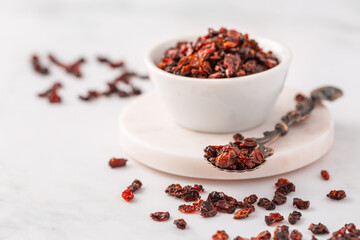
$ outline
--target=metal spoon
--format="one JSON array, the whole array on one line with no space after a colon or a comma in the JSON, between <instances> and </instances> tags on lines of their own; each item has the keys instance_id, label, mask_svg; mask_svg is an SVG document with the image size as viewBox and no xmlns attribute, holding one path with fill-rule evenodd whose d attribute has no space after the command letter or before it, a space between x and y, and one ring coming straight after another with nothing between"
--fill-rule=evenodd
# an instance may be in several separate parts
<instances>
[{"instance_id":1,"label":"metal spoon","mask_svg":"<svg viewBox=\"0 0 360 240\"><path fill-rule=\"evenodd\" d=\"M267 145L269 145L277 140L281 136L286 135L288 131L290 126L303 121L307 119L314 108L315 108L316 104L324 100L333 101L337 99L343 95L343 92L338 88L330 86L318 88L311 92L310 97L306 97L301 101L298 102L296 106L296 110L291 111L281 118L282 121L276 124L274 130L270 131L265 131L263 134L264 136L260 138L252 138L257 142L257 146L254 148L260 150L264 153L265 157L264 161L260 164L253 168L249 169L239 170L227 169L221 168L208 158L205 158L209 163L218 169L229 172L235 172L240 173L249 171L253 171L259 168L266 163L266 159L274 154L274 150Z\"/></svg>"}]
</instances>

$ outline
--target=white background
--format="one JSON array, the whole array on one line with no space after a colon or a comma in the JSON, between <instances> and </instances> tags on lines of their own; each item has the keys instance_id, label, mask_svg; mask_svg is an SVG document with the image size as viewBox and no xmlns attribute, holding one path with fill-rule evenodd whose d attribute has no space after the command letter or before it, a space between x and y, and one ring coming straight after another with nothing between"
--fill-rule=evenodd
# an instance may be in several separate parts
<instances>
[{"instance_id":1,"label":"white background","mask_svg":"<svg viewBox=\"0 0 360 240\"><path fill-rule=\"evenodd\" d=\"M278 39L284 42L292 49L294 56L286 85L296 87L305 93L316 87L326 84L332 84L341 87L346 94L343 98L329 106L335 118L335 142L331 151L319 161L306 167L281 176L291 179L297 186L296 192L289 195L288 203L276 209L286 217L293 208L291 204L292 197L300 197L311 201L311 207L303 212L303 218L296 226L304 235L304 239L312 239L307 227L311 222L323 222L332 232L349 222L354 222L360 227L359 143L360 129L360 113L358 104L360 100L360 1L355 1L188 1L84 1L0 1L0 239L209 239L219 229L227 230L232 240L237 234L248 238L268 228L272 233L275 227L266 227L263 218L268 212L259 208L247 219L234 221L232 215L220 214L213 218L204 219L197 214L184 216L176 208L183 202L165 195L164 190L170 183L191 184L203 184L206 190L203 199L212 190L222 191L239 199L253 193L261 197L271 197L274 190L274 183L279 176L249 181L212 181L178 177L147 168L130 159L126 168L110 169L107 165L108 158L125 156L118 141L117 118L122 109L133 99L106 98L89 103L79 101L77 96L91 88L101 88L118 73L98 64L95 60L96 54L104 54L116 59L126 59L130 68L146 73L143 57L147 48L163 39L192 34L205 34L208 27L228 26L246 32ZM33 73L29 61L31 53L39 53L43 59L50 51L65 61L70 61L82 55L88 59L83 69L85 77L80 80L65 74L55 66L51 68L52 74L47 78ZM51 85L55 80L60 80L65 86L60 92L64 100L63 104L56 106L36 97L37 93ZM134 178L140 179L145 186L137 192L133 202L127 204L121 197L121 193ZM326 193L332 189L344 189L349 195L344 201L336 202L326 198ZM156 211L169 211L172 217L168 222L160 223L150 220L149 214ZM190 228L179 231L172 223L173 219L184 217ZM328 169L331 175L330 181L324 182L319 175L321 169ZM152 89L151 83L138 80L137 84L147 91Z\"/></svg>"}]
</instances>

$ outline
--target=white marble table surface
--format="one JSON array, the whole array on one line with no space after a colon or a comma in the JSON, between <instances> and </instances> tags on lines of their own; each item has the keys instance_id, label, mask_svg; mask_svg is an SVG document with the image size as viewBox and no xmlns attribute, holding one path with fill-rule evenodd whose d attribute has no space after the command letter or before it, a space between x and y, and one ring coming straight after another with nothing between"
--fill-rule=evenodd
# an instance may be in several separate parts
<instances>
[{"instance_id":1,"label":"white marble table surface","mask_svg":"<svg viewBox=\"0 0 360 240\"><path fill-rule=\"evenodd\" d=\"M293 209L290 203L293 196L311 200L311 207L303 213L304 217L296 226L304 235L304 239L312 239L307 227L312 222L322 222L333 232L346 223L353 222L360 226L360 163L358 154L360 130L360 113L358 105L360 101L360 5L359 1L228 1L118 1L114 0L100 1L54 1L0 1L0 239L209 239L217 229L225 229L233 239L237 235L250 237L265 229L273 231L275 227L266 227L263 218L268 212L259 208L249 219L234 221L231 215L219 214L215 218L204 219L197 215L183 215L176 210L181 201L165 196L164 190L170 183L193 184L203 184L206 190L204 196L212 190L222 191L240 199L254 192L262 197L271 197L277 177L243 181L215 181L184 178L152 170L130 159L126 168L112 170L106 165L109 158L115 156L126 156L118 142L117 122L119 113L132 99L101 99L92 103L85 103L78 100L77 95L93 87L103 87L104 83L114 77L117 73L95 63L95 54L105 54L114 58L123 58L127 60L130 68L146 72L142 58L146 49L159 40L191 33L204 33L208 27L228 26L252 33L280 39L292 49L294 56L286 84L306 92L317 86L331 84L341 87L345 93L345 97L330 106L335 120L335 143L331 151L317 162L299 170L282 175L295 183L297 188L286 205L276 208L287 217ZM83 80L78 80L53 67L51 77L42 77L33 73L29 63L30 54L35 52L44 56L50 51L67 61L82 55L89 60L84 68L85 76ZM65 103L54 106L34 96L56 80L61 80L65 87L60 91ZM132 203L126 203L121 197L121 192L136 177L145 184ZM330 189L344 189L349 196L341 202L331 201L324 196ZM149 219L149 213L162 210L171 212L171 220L162 224ZM183 231L176 229L172 221L183 216L188 222L189 228ZM331 180L325 183L319 176L320 169L329 169ZM153 88L151 83L138 81L137 84L147 92Z\"/></svg>"}]
</instances>

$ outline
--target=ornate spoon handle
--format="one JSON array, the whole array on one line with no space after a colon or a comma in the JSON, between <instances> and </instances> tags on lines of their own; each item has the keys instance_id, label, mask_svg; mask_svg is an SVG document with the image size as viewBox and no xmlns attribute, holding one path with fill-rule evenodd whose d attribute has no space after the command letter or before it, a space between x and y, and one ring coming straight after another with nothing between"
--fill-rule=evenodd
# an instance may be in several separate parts
<instances>
[{"instance_id":1,"label":"ornate spoon handle","mask_svg":"<svg viewBox=\"0 0 360 240\"><path fill-rule=\"evenodd\" d=\"M291 111L281 118L282 121L276 124L274 130L270 131L265 131L263 134L264 136L260 138L254 138L259 145L259 149L263 151L266 157L273 155L273 149L264 146L269 145L275 141L281 136L286 135L288 131L290 126L303 121L307 119L314 108L316 104L324 100L333 101L342 96L343 92L338 88L330 86L320 88L316 89L311 92L310 97L304 97L304 99L298 102L296 106L296 110Z\"/></svg>"}]
</instances>

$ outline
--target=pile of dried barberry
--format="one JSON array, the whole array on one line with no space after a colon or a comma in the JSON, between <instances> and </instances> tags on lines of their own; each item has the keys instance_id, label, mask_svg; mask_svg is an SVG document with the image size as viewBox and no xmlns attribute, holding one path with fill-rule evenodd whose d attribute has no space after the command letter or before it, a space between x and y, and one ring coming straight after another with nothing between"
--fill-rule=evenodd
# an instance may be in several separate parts
<instances>
[{"instance_id":1,"label":"pile of dried barberry","mask_svg":"<svg viewBox=\"0 0 360 240\"><path fill-rule=\"evenodd\" d=\"M239 77L264 71L274 67L280 63L271 51L265 52L254 39L249 39L248 34L243 34L235 30L228 30L225 28L221 28L217 31L210 28L206 36L198 37L195 43L183 41L178 43L173 47L168 49L165 53L162 59L158 64L158 67L169 73L183 76L199 78L224 78Z\"/></svg>"},{"instance_id":2,"label":"pile of dried barberry","mask_svg":"<svg viewBox=\"0 0 360 240\"><path fill-rule=\"evenodd\" d=\"M265 154L261 150L257 149L257 142L252 138L245 138L239 134L234 134L234 141L226 145L214 146L207 146L204 150L205 153L204 156L211 164L221 169L236 170L254 169L260 165L265 161Z\"/></svg>"},{"instance_id":3,"label":"pile of dried barberry","mask_svg":"<svg viewBox=\"0 0 360 240\"><path fill-rule=\"evenodd\" d=\"M95 90L89 90L86 95L80 95L79 98L84 101L90 101L96 99L100 97L108 97L113 95L117 96L121 98L128 97L141 94L141 90L133 84L133 78L144 79L148 79L148 76L139 74L135 72L129 71L126 68L125 61L114 62L104 57L97 57L98 62L107 64L111 68L120 68L122 71L122 73L112 81L107 83L107 88L105 91ZM49 54L48 59L49 57L50 62L62 69L69 74L74 76L78 78L82 78L83 74L81 70L81 65L83 65L86 61L83 57L73 63L69 64L66 64L60 61L53 55ZM51 88L43 93L38 94L39 97L46 97L50 103L60 103L62 98L58 95L57 90L62 85L59 83L55 83ZM49 71L48 67L42 65L39 59L38 55L32 55L31 61L34 71L42 75L49 75L50 71ZM131 90L124 90L123 87L120 87L120 83L124 84L125 86Z\"/></svg>"}]
</instances>

